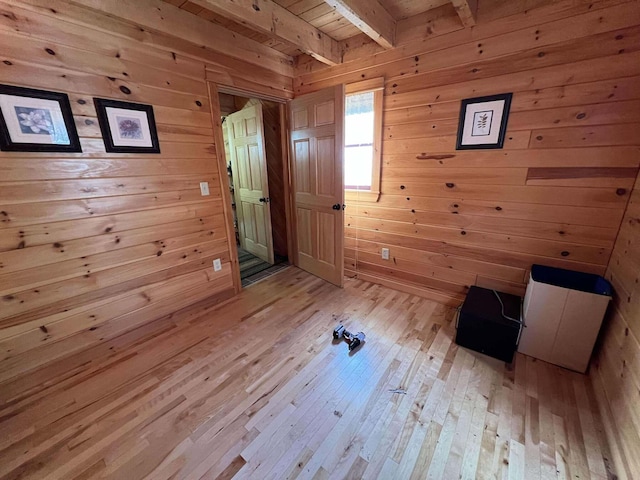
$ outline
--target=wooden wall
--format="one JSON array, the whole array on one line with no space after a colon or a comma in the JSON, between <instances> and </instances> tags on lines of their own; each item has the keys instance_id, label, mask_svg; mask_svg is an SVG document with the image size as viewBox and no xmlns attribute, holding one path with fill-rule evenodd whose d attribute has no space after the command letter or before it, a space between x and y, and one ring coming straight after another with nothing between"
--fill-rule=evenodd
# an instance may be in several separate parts
<instances>
[{"instance_id":1,"label":"wooden wall","mask_svg":"<svg viewBox=\"0 0 640 480\"><path fill-rule=\"evenodd\" d=\"M15 379L26 371L54 363L89 346L115 338L202 299L223 300L234 293L226 226L205 72L214 60L231 65L223 72L227 79L251 76L256 67L162 33L117 20L83 8L71 2L29 0L0 2L0 82L68 93L82 145L82 154L0 153L0 383ZM93 96L151 104L154 108L162 153L158 155L106 154L93 107ZM208 180L211 196L201 196L198 184ZM221 257L224 269L214 273L212 260Z\"/></svg>"},{"instance_id":2,"label":"wooden wall","mask_svg":"<svg viewBox=\"0 0 640 480\"><path fill-rule=\"evenodd\" d=\"M446 11L402 33L400 47L325 69L309 63L301 64L293 84L297 95L338 84L385 76L382 195L376 204L347 197L345 269L351 274L457 305L472 284L521 294L532 262L604 274L640 162L640 2L606 1L563 1L477 24L473 29L462 29ZM454 147L461 99L505 92L514 93L504 150L456 151ZM380 248L390 247L391 261L380 259Z\"/></svg>"},{"instance_id":3,"label":"wooden wall","mask_svg":"<svg viewBox=\"0 0 640 480\"><path fill-rule=\"evenodd\" d=\"M640 478L640 459L637 454L640 443L640 176L627 208L606 275L614 287L615 295L602 331L597 351L590 373L605 422L605 432L614 454L614 461L621 476L624 472L629 479Z\"/></svg>"}]
</instances>

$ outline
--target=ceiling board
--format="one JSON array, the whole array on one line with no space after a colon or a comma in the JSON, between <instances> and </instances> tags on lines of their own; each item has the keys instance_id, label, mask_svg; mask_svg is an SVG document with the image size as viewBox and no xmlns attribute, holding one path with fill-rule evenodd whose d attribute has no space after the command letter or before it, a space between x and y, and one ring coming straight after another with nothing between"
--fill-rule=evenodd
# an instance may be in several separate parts
<instances>
[{"instance_id":1,"label":"ceiling board","mask_svg":"<svg viewBox=\"0 0 640 480\"><path fill-rule=\"evenodd\" d=\"M325 4L324 0L298 0L293 2L284 0L276 1L282 6L288 9L288 10L296 15L301 16L302 14Z\"/></svg>"},{"instance_id":2,"label":"ceiling board","mask_svg":"<svg viewBox=\"0 0 640 480\"><path fill-rule=\"evenodd\" d=\"M359 29L345 19L341 19L341 20L328 25L322 29L328 35L339 41L347 39L362 33Z\"/></svg>"},{"instance_id":3,"label":"ceiling board","mask_svg":"<svg viewBox=\"0 0 640 480\"><path fill-rule=\"evenodd\" d=\"M318 26L323 26L331 21L342 17L330 6L323 1L320 4L308 10L297 15L304 20L310 23L320 25Z\"/></svg>"},{"instance_id":4,"label":"ceiling board","mask_svg":"<svg viewBox=\"0 0 640 480\"><path fill-rule=\"evenodd\" d=\"M391 15L394 19L399 20L410 17L441 6L450 2L450 0L379 0L380 2Z\"/></svg>"},{"instance_id":5,"label":"ceiling board","mask_svg":"<svg viewBox=\"0 0 640 480\"><path fill-rule=\"evenodd\" d=\"M321 4L299 15L302 18L326 34L337 40L341 40L359 34L360 30L337 12L330 6L321 0ZM333 32L340 31L340 35L336 36Z\"/></svg>"},{"instance_id":6,"label":"ceiling board","mask_svg":"<svg viewBox=\"0 0 640 480\"><path fill-rule=\"evenodd\" d=\"M359 29L355 28L352 24L346 24L341 26L338 24L336 30L331 30L333 31L327 33L335 39L341 41L349 39L362 33Z\"/></svg>"},{"instance_id":7,"label":"ceiling board","mask_svg":"<svg viewBox=\"0 0 640 480\"><path fill-rule=\"evenodd\" d=\"M339 41L359 34L360 30L345 19L323 0L273 0L277 3L286 8L292 13L298 16L320 30L324 33Z\"/></svg>"}]
</instances>

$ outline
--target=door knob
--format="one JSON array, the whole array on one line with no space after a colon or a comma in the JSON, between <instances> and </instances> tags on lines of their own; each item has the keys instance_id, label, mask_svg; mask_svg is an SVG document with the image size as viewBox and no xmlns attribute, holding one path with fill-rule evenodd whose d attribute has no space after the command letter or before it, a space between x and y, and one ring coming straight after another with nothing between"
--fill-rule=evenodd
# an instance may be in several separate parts
<instances>
[{"instance_id":1,"label":"door knob","mask_svg":"<svg viewBox=\"0 0 640 480\"><path fill-rule=\"evenodd\" d=\"M332 209L337 210L341 210L341 204L337 203L332 206Z\"/></svg>"},{"instance_id":2,"label":"door knob","mask_svg":"<svg viewBox=\"0 0 640 480\"><path fill-rule=\"evenodd\" d=\"M268 203L270 202L270 198L266 197L263 197L258 200L262 203Z\"/></svg>"}]
</instances>

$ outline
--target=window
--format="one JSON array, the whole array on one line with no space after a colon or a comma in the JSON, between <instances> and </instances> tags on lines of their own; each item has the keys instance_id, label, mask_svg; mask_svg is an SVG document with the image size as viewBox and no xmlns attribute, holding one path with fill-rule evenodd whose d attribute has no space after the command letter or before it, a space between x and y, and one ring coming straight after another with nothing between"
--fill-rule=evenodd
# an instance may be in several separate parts
<instances>
[{"instance_id":1,"label":"window","mask_svg":"<svg viewBox=\"0 0 640 480\"><path fill-rule=\"evenodd\" d=\"M358 191L377 201L380 190L380 159L382 127L382 98L383 78L356 83L346 86L345 107L345 134L344 167L345 190L350 191Z\"/></svg>"},{"instance_id":2,"label":"window","mask_svg":"<svg viewBox=\"0 0 640 480\"><path fill-rule=\"evenodd\" d=\"M371 190L374 141L374 92L369 92L346 95L345 116L345 188L354 189Z\"/></svg>"}]
</instances>

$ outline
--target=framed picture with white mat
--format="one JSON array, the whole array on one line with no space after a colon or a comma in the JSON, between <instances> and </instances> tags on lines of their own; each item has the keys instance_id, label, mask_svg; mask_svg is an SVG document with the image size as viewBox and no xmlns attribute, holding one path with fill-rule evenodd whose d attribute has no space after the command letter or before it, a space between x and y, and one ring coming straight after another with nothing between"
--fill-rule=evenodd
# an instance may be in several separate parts
<instances>
[{"instance_id":1,"label":"framed picture with white mat","mask_svg":"<svg viewBox=\"0 0 640 480\"><path fill-rule=\"evenodd\" d=\"M95 98L94 101L106 151L116 153L127 153L158 154L160 150L153 109L152 105L147 105L99 98Z\"/></svg>"},{"instance_id":2,"label":"framed picture with white mat","mask_svg":"<svg viewBox=\"0 0 640 480\"><path fill-rule=\"evenodd\" d=\"M462 101L459 120L456 150L474 149L498 149L503 148L505 137L509 112L512 98L512 93L466 99Z\"/></svg>"},{"instance_id":3,"label":"framed picture with white mat","mask_svg":"<svg viewBox=\"0 0 640 480\"><path fill-rule=\"evenodd\" d=\"M63 93L40 90L8 85L0 85L0 150L19 152L81 152L81 147L74 120L68 96Z\"/></svg>"}]
</instances>

